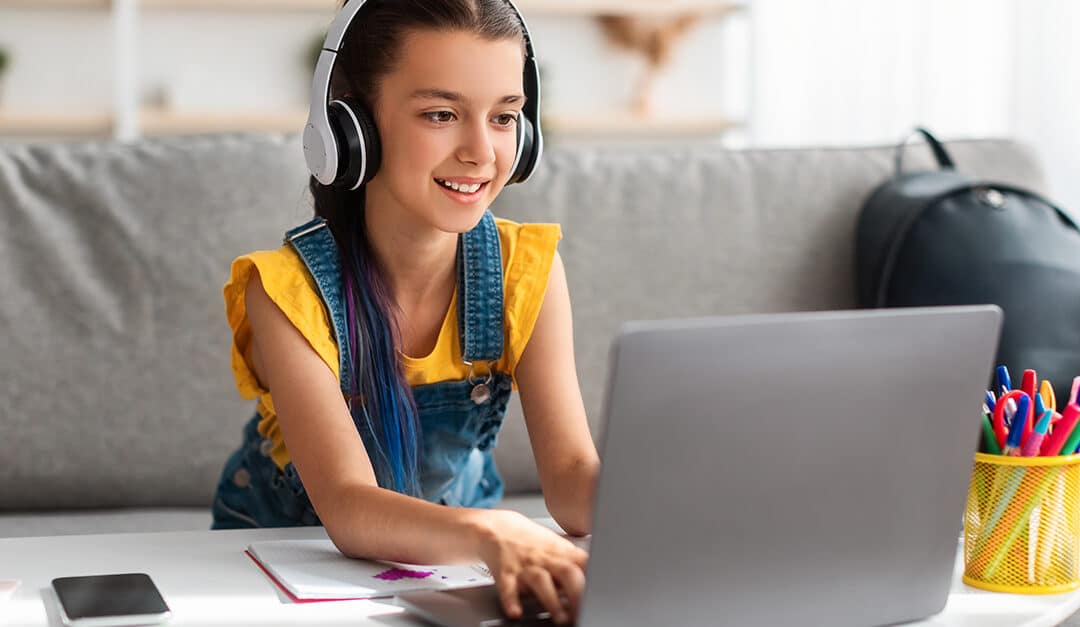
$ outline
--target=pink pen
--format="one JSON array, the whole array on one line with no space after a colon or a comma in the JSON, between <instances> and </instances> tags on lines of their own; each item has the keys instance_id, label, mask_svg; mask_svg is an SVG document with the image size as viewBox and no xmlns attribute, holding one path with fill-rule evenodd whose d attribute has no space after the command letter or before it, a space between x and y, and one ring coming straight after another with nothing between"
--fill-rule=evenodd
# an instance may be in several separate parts
<instances>
[{"instance_id":1,"label":"pink pen","mask_svg":"<svg viewBox=\"0 0 1080 627\"><path fill-rule=\"evenodd\" d=\"M1052 417L1055 412L1047 408L1024 443L1021 449L1021 456L1027 457L1038 456Z\"/></svg>"},{"instance_id":2,"label":"pink pen","mask_svg":"<svg viewBox=\"0 0 1080 627\"><path fill-rule=\"evenodd\" d=\"M1066 406L1070 403L1078 403L1078 393L1080 393L1080 376L1076 376L1073 380L1069 397L1066 402Z\"/></svg>"}]
</instances>

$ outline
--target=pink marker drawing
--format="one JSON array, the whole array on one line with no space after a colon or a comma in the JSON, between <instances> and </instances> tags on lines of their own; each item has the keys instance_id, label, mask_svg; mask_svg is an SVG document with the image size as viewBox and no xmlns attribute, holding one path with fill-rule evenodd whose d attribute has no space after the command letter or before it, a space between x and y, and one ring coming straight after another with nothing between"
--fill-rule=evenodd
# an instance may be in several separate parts
<instances>
[{"instance_id":1,"label":"pink marker drawing","mask_svg":"<svg viewBox=\"0 0 1080 627\"><path fill-rule=\"evenodd\" d=\"M434 571L419 571L396 568L392 568L374 576L374 578L386 581L397 581L403 579L424 579L434 574Z\"/></svg>"}]
</instances>

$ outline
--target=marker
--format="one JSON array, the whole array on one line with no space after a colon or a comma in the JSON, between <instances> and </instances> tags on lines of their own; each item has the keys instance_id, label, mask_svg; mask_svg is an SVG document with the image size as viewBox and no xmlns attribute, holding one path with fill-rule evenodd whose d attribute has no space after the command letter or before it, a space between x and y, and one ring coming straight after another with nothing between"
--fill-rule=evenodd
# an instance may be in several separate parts
<instances>
[{"instance_id":1,"label":"marker","mask_svg":"<svg viewBox=\"0 0 1080 627\"><path fill-rule=\"evenodd\" d=\"M1004 365L999 365L996 369L997 383L1000 394L1004 395L1012 390L1012 386L1011 381L1007 367Z\"/></svg>"},{"instance_id":2,"label":"marker","mask_svg":"<svg viewBox=\"0 0 1080 627\"><path fill-rule=\"evenodd\" d=\"M1060 453L1066 442L1073 434L1077 422L1080 417L1080 405L1073 403L1066 407L1061 419L1055 427L1051 436L1044 441L1041 451L1041 454L1045 456L1056 456Z\"/></svg>"},{"instance_id":3,"label":"marker","mask_svg":"<svg viewBox=\"0 0 1080 627\"><path fill-rule=\"evenodd\" d=\"M1074 427L1061 449L1061 454L1069 455L1074 453L1080 443L1080 428L1076 428ZM1073 403L1066 408L1066 412L1073 408L1073 414L1080 415L1080 405Z\"/></svg>"},{"instance_id":4,"label":"marker","mask_svg":"<svg viewBox=\"0 0 1080 627\"><path fill-rule=\"evenodd\" d=\"M1042 380L1040 387L1040 396L1042 396L1045 406L1049 409L1056 411L1057 407L1056 402L1056 398L1053 386L1049 380Z\"/></svg>"},{"instance_id":5,"label":"marker","mask_svg":"<svg viewBox=\"0 0 1080 627\"><path fill-rule=\"evenodd\" d=\"M1041 445L1044 440L1049 427L1051 418L1054 412L1049 410L1045 410L1033 429L1032 433L1023 444L1021 452L1021 456L1028 457L1039 455Z\"/></svg>"},{"instance_id":6,"label":"marker","mask_svg":"<svg viewBox=\"0 0 1080 627\"><path fill-rule=\"evenodd\" d=\"M982 436L984 452L996 455L1001 455L1002 451L997 441L990 418L989 414L984 412L981 419L982 427Z\"/></svg>"},{"instance_id":7,"label":"marker","mask_svg":"<svg viewBox=\"0 0 1080 627\"><path fill-rule=\"evenodd\" d=\"M1025 392L1029 397L1033 398L1037 396L1037 374L1035 370L1031 369L1027 369L1023 372L1021 384L1021 390ZM1029 420L1025 423L1023 437L1027 436L1032 432L1034 420ZM1041 412L1036 415L1041 417Z\"/></svg>"},{"instance_id":8,"label":"marker","mask_svg":"<svg viewBox=\"0 0 1080 627\"><path fill-rule=\"evenodd\" d=\"M1021 444L1025 429L1030 422L1028 418L1030 411L1031 398L1024 393L1017 401L1017 412L1009 429L1006 444L1001 453L1007 456L1020 456L1021 452Z\"/></svg>"}]
</instances>

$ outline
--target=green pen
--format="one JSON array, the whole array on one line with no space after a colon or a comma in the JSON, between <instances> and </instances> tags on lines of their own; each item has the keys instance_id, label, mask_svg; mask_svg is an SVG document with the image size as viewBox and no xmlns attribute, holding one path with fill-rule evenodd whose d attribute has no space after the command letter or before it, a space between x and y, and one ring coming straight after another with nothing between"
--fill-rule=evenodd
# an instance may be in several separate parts
<instances>
[{"instance_id":1,"label":"green pen","mask_svg":"<svg viewBox=\"0 0 1080 627\"><path fill-rule=\"evenodd\" d=\"M996 439L989 415L985 411L982 414L982 430L985 452L990 454L1001 455L1002 451Z\"/></svg>"}]
</instances>

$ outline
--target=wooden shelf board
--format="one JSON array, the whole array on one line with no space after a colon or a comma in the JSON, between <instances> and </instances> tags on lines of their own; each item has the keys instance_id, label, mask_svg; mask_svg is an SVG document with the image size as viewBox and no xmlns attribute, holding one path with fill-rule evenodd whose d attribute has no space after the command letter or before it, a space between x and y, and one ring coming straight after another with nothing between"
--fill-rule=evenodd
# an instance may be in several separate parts
<instances>
[{"instance_id":1,"label":"wooden shelf board","mask_svg":"<svg viewBox=\"0 0 1080 627\"><path fill-rule=\"evenodd\" d=\"M39 136L102 135L111 133L113 126L112 116L106 113L81 115L72 115L0 110L0 135L13 136Z\"/></svg>"}]
</instances>

